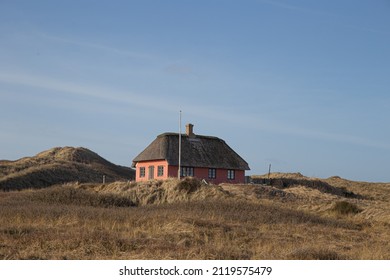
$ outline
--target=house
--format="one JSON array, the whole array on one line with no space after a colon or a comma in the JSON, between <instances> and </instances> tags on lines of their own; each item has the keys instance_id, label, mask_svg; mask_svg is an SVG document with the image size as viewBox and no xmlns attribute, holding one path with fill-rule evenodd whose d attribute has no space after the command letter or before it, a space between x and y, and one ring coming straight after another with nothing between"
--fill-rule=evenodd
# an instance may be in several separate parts
<instances>
[{"instance_id":1,"label":"house","mask_svg":"<svg viewBox=\"0 0 390 280\"><path fill-rule=\"evenodd\" d=\"M245 170L249 170L248 163L243 159L221 139L216 137L210 136L195 135L193 131L193 124L186 124L186 133L181 135L181 177L185 177L189 176L199 178L215 184L224 183L245 183ZM170 177L178 177L179 155L179 133L164 133L157 136L157 138L138 155L134 158L132 166L136 168L136 181L145 181L153 179L166 179Z\"/></svg>"}]
</instances>

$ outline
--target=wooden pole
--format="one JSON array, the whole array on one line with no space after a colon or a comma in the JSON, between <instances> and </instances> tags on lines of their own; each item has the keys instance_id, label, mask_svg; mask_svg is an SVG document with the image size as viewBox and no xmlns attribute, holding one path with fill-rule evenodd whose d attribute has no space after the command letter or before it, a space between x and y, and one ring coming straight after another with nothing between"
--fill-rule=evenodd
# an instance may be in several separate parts
<instances>
[{"instance_id":1,"label":"wooden pole","mask_svg":"<svg viewBox=\"0 0 390 280\"><path fill-rule=\"evenodd\" d=\"M269 164L268 178L269 181L270 178L271 168L271 164Z\"/></svg>"}]
</instances>

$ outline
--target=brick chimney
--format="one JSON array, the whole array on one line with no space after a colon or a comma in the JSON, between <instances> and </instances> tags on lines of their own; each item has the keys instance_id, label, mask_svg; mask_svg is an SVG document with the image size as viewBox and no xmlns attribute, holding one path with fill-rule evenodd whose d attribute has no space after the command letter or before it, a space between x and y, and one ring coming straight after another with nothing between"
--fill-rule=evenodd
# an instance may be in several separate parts
<instances>
[{"instance_id":1,"label":"brick chimney","mask_svg":"<svg viewBox=\"0 0 390 280\"><path fill-rule=\"evenodd\" d=\"M188 123L190 124L186 124L186 135L190 137L195 137L195 134L193 132L193 126L195 125Z\"/></svg>"}]
</instances>

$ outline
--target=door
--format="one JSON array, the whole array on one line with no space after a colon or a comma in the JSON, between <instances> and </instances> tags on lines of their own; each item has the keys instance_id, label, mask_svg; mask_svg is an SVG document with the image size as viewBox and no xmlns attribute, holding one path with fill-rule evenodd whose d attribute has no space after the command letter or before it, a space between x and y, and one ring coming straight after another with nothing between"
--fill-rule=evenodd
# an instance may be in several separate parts
<instances>
[{"instance_id":1,"label":"door","mask_svg":"<svg viewBox=\"0 0 390 280\"><path fill-rule=\"evenodd\" d=\"M149 180L154 179L154 166L149 166L148 171L149 171L148 174L149 172L148 177Z\"/></svg>"}]
</instances>

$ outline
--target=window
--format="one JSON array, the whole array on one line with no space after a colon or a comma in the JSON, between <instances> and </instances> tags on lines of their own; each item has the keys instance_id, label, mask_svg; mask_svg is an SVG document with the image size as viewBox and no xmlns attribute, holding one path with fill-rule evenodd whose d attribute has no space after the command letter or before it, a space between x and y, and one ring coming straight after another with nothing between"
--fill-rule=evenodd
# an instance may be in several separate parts
<instances>
[{"instance_id":1,"label":"window","mask_svg":"<svg viewBox=\"0 0 390 280\"><path fill-rule=\"evenodd\" d=\"M145 177L145 167L140 167L139 171L140 173L139 177Z\"/></svg>"},{"instance_id":2,"label":"window","mask_svg":"<svg viewBox=\"0 0 390 280\"><path fill-rule=\"evenodd\" d=\"M228 170L227 173L227 179L232 180L236 179L235 178L235 170Z\"/></svg>"},{"instance_id":3,"label":"window","mask_svg":"<svg viewBox=\"0 0 390 280\"><path fill-rule=\"evenodd\" d=\"M149 180L154 179L154 166L149 166L148 171L149 171L148 178Z\"/></svg>"},{"instance_id":4,"label":"window","mask_svg":"<svg viewBox=\"0 0 390 280\"><path fill-rule=\"evenodd\" d=\"M194 168L192 167L181 167L181 176L183 177L187 177L189 176L193 177L194 175Z\"/></svg>"},{"instance_id":5,"label":"window","mask_svg":"<svg viewBox=\"0 0 390 280\"><path fill-rule=\"evenodd\" d=\"M209 168L208 171L208 178L211 179L215 179L216 177L216 169L214 168Z\"/></svg>"},{"instance_id":6,"label":"window","mask_svg":"<svg viewBox=\"0 0 390 280\"><path fill-rule=\"evenodd\" d=\"M157 176L163 176L164 174L164 166L158 166L158 172Z\"/></svg>"}]
</instances>

